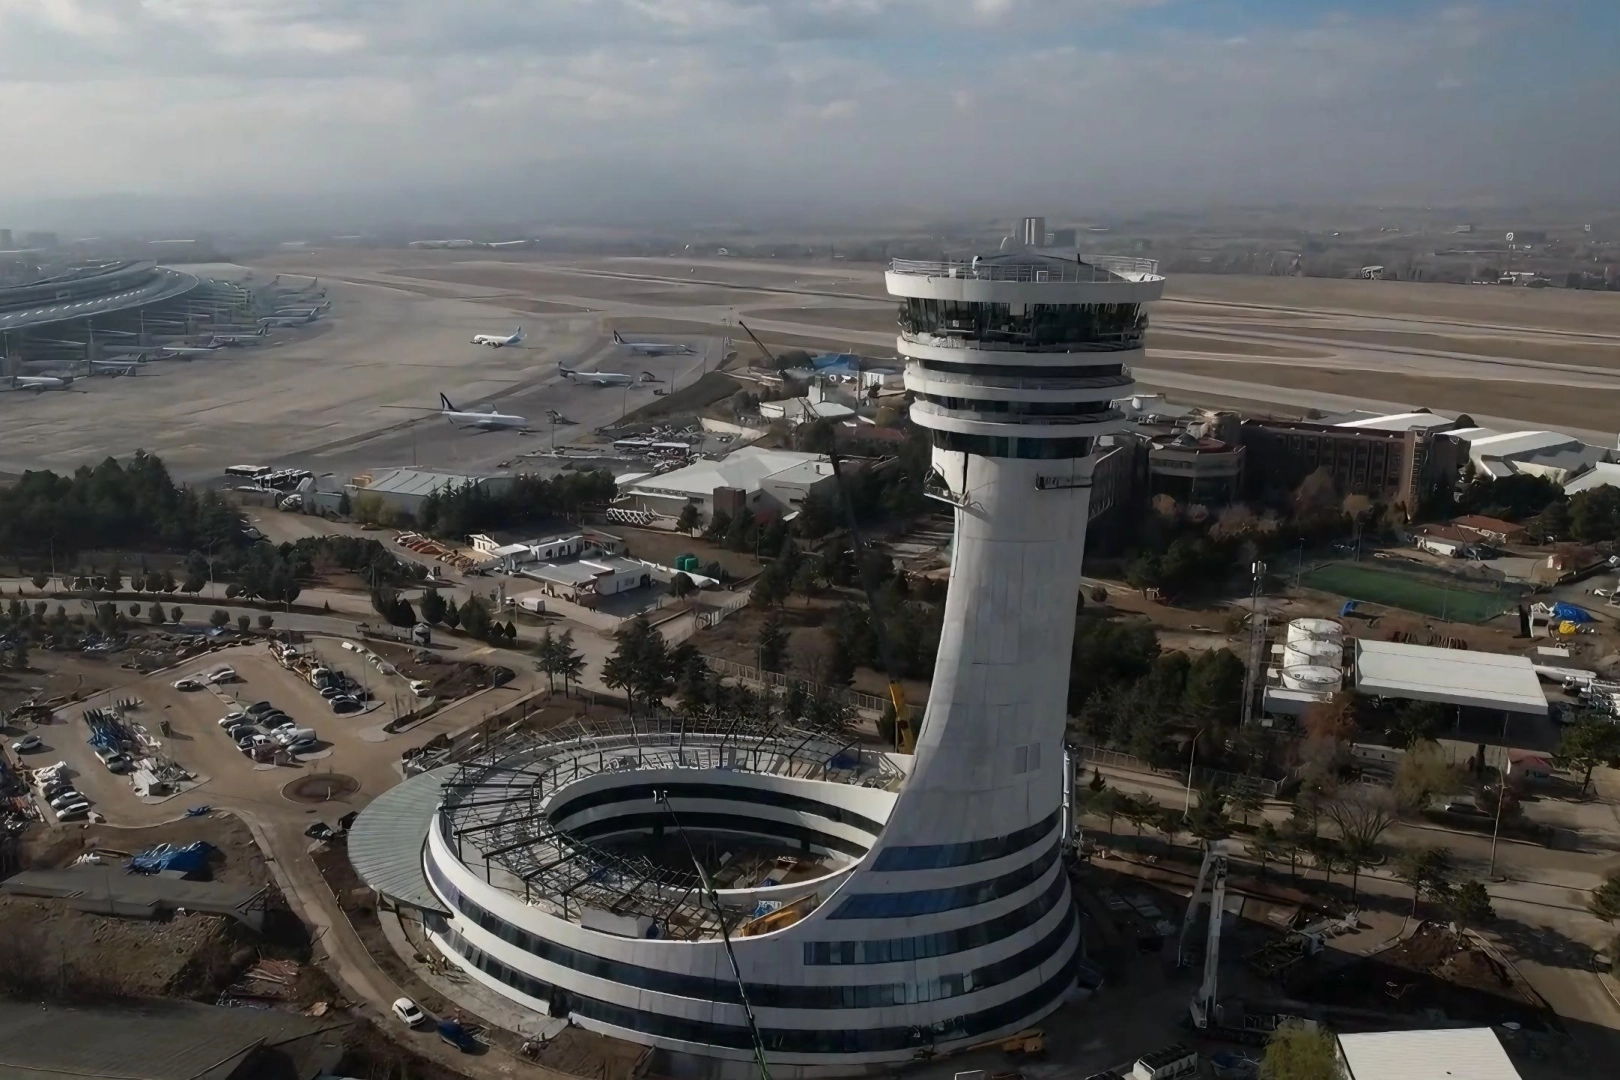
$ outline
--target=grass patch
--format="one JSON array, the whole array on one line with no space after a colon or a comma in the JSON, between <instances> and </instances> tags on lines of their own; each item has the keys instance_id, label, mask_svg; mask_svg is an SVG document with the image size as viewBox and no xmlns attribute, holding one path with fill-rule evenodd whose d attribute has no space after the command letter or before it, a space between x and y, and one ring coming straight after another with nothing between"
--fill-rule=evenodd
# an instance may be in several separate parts
<instances>
[{"instance_id":1,"label":"grass patch","mask_svg":"<svg viewBox=\"0 0 1620 1080\"><path fill-rule=\"evenodd\" d=\"M1481 623L1515 609L1521 591L1511 586L1495 586L1465 581L1443 573L1429 574L1352 562L1333 562L1310 569L1301 576L1303 586L1350 599L1405 610L1432 617L1467 623Z\"/></svg>"}]
</instances>

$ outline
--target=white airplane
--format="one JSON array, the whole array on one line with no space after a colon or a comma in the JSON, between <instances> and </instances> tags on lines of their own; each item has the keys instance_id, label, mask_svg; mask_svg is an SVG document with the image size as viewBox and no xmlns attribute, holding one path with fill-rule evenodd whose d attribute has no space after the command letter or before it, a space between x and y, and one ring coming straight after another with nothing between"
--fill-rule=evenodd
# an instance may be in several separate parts
<instances>
[{"instance_id":1,"label":"white airplane","mask_svg":"<svg viewBox=\"0 0 1620 1080\"><path fill-rule=\"evenodd\" d=\"M305 315L293 316L277 316L267 317L259 319L259 325L264 328L273 327L286 327L302 325L315 321L318 315L315 311Z\"/></svg>"},{"instance_id":2,"label":"white airplane","mask_svg":"<svg viewBox=\"0 0 1620 1080\"><path fill-rule=\"evenodd\" d=\"M216 344L208 344L206 345L188 346L162 345L154 347L161 356L183 356L206 355L211 354L219 350L223 346Z\"/></svg>"},{"instance_id":3,"label":"white airplane","mask_svg":"<svg viewBox=\"0 0 1620 1080\"><path fill-rule=\"evenodd\" d=\"M497 348L519 345L525 338L521 324L511 335L477 334L471 339L471 343L492 348Z\"/></svg>"},{"instance_id":4,"label":"white airplane","mask_svg":"<svg viewBox=\"0 0 1620 1080\"><path fill-rule=\"evenodd\" d=\"M147 363L146 355L141 353L129 360L88 360L88 373L93 375L100 371L110 376L129 375L136 375L139 369Z\"/></svg>"},{"instance_id":5,"label":"white airplane","mask_svg":"<svg viewBox=\"0 0 1620 1080\"><path fill-rule=\"evenodd\" d=\"M73 381L72 376L23 376L13 375L9 381L13 389L31 389L37 393L46 390L59 390L68 389Z\"/></svg>"},{"instance_id":6,"label":"white airplane","mask_svg":"<svg viewBox=\"0 0 1620 1080\"><path fill-rule=\"evenodd\" d=\"M460 410L441 391L439 413L453 425L464 425L491 430L514 429L527 429L529 424L526 418L515 415L498 413L493 406L488 405L476 410Z\"/></svg>"},{"instance_id":7,"label":"white airplane","mask_svg":"<svg viewBox=\"0 0 1620 1080\"><path fill-rule=\"evenodd\" d=\"M614 344L628 349L637 354L652 356L671 354L688 354L693 352L691 347L683 344L656 342L628 342L616 330L612 336Z\"/></svg>"},{"instance_id":8,"label":"white airplane","mask_svg":"<svg viewBox=\"0 0 1620 1080\"><path fill-rule=\"evenodd\" d=\"M574 369L565 367L559 364L559 371L566 378L589 385L600 386L623 386L630 385L635 381L632 376L625 374L598 371L592 372L581 372Z\"/></svg>"},{"instance_id":9,"label":"white airplane","mask_svg":"<svg viewBox=\"0 0 1620 1080\"><path fill-rule=\"evenodd\" d=\"M269 326L261 326L258 330L250 333L238 332L214 333L209 341L210 345L216 347L234 347L262 344L269 332Z\"/></svg>"}]
</instances>

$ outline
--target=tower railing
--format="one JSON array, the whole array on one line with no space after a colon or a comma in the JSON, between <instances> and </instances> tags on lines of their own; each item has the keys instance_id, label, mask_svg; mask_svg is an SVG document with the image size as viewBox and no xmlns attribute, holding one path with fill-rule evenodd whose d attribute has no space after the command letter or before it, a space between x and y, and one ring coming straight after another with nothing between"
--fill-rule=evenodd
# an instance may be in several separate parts
<instances>
[{"instance_id":1,"label":"tower railing","mask_svg":"<svg viewBox=\"0 0 1620 1080\"><path fill-rule=\"evenodd\" d=\"M1053 257L1037 262L1005 262L987 259L977 263L961 260L892 260L889 272L907 275L975 280L1039 283L1093 283L1158 277L1158 260L1124 256L1083 254L1077 262Z\"/></svg>"}]
</instances>

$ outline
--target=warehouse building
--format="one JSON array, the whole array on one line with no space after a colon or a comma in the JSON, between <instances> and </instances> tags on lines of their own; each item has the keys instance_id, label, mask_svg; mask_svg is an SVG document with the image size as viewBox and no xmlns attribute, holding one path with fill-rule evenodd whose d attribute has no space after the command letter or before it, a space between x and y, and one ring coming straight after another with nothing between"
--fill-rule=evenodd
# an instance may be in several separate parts
<instances>
[{"instance_id":1,"label":"warehouse building","mask_svg":"<svg viewBox=\"0 0 1620 1080\"><path fill-rule=\"evenodd\" d=\"M829 459L823 455L750 446L738 449L719 461L704 460L682 469L643 478L624 487L621 505L626 508L647 510L671 519L678 518L686 505L696 506L700 522L707 523L718 509L732 516L744 512L775 512L783 514L795 512L812 493L835 494L835 481Z\"/></svg>"},{"instance_id":2,"label":"warehouse building","mask_svg":"<svg viewBox=\"0 0 1620 1080\"><path fill-rule=\"evenodd\" d=\"M511 478L507 476L471 474L408 467L388 470L375 476L358 476L346 489L352 504L358 499L374 497L379 500L381 508L397 513L417 514L423 502L432 494L456 491L470 486L479 487L489 494L499 494L510 486Z\"/></svg>"}]
</instances>

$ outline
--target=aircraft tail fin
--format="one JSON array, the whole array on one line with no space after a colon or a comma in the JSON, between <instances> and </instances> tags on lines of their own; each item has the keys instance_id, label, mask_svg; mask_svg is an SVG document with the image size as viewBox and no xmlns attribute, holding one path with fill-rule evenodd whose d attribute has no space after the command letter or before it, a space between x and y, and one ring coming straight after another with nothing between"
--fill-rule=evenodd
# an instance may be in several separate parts
<instances>
[{"instance_id":1,"label":"aircraft tail fin","mask_svg":"<svg viewBox=\"0 0 1620 1080\"><path fill-rule=\"evenodd\" d=\"M460 411L442 391L439 395L439 397L442 412L456 412Z\"/></svg>"},{"instance_id":2,"label":"aircraft tail fin","mask_svg":"<svg viewBox=\"0 0 1620 1080\"><path fill-rule=\"evenodd\" d=\"M612 339L615 344L623 345L625 342L621 335L618 331L614 331L612 335Z\"/></svg>"}]
</instances>

